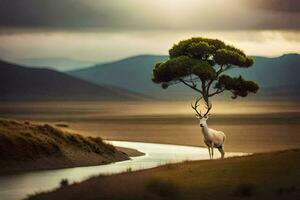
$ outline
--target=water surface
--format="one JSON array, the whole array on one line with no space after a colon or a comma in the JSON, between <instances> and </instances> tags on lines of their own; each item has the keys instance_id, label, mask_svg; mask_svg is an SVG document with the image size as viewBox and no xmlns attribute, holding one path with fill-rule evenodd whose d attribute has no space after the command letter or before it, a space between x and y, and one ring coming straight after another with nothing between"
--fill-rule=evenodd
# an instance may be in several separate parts
<instances>
[{"instance_id":1,"label":"water surface","mask_svg":"<svg viewBox=\"0 0 300 200\"><path fill-rule=\"evenodd\" d=\"M39 171L1 177L0 178L0 200L16 200L21 199L30 194L37 192L53 189L59 186L59 182L63 179L68 179L71 183L75 181L81 181L93 176L101 174L110 174L123 172L129 169L134 170L140 170L154 167L168 163L172 163L190 160L202 160L209 159L207 148L176 145L159 144L135 142L115 141L110 141L113 145L122 147L133 148L145 153L145 156L134 157L129 160L105 165L85 167L70 168L64 169ZM227 153L227 156L240 156L245 155L244 153ZM216 158L220 157L219 153L216 153Z\"/></svg>"}]
</instances>

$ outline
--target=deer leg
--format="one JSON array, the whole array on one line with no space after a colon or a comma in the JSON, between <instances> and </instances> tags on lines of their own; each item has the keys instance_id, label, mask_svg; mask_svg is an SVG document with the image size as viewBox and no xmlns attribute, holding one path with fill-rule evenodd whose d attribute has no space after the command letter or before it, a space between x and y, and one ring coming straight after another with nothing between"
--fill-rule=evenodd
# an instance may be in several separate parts
<instances>
[{"instance_id":1,"label":"deer leg","mask_svg":"<svg viewBox=\"0 0 300 200\"><path fill-rule=\"evenodd\" d=\"M210 160L211 158L211 153L209 145L208 147L209 154Z\"/></svg>"},{"instance_id":2,"label":"deer leg","mask_svg":"<svg viewBox=\"0 0 300 200\"><path fill-rule=\"evenodd\" d=\"M225 154L223 147L223 145L219 147L218 148L218 149L221 154L221 158L223 159Z\"/></svg>"},{"instance_id":3,"label":"deer leg","mask_svg":"<svg viewBox=\"0 0 300 200\"><path fill-rule=\"evenodd\" d=\"M214 145L213 143L211 149L212 154L212 158L213 160L214 150Z\"/></svg>"}]
</instances>

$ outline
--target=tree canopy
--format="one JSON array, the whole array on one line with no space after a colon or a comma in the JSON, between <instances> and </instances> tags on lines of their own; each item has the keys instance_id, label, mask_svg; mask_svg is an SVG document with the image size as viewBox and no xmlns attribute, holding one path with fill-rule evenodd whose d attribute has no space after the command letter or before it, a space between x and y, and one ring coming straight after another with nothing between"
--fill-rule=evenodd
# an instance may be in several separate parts
<instances>
[{"instance_id":1,"label":"tree canopy","mask_svg":"<svg viewBox=\"0 0 300 200\"><path fill-rule=\"evenodd\" d=\"M250 93L256 93L260 87L253 81L246 80L242 77L232 77L227 74L223 74L228 70L234 68L248 68L252 66L254 62L252 58L248 57L242 50L226 44L222 41L217 39L211 39L199 37L196 37L181 41L173 46L169 51L169 59L165 62L160 62L155 65L153 69L153 82L161 85L165 89L172 85L179 83L182 83L200 93L205 101L209 103L209 97L219 94L225 91L228 91L232 93L232 98L245 97Z\"/></svg>"}]
</instances>

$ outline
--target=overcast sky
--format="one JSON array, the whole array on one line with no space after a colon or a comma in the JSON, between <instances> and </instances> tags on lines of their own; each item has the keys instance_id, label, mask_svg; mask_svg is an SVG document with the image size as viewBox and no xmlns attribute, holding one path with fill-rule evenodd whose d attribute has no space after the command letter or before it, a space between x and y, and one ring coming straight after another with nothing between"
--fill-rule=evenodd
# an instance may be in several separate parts
<instances>
[{"instance_id":1,"label":"overcast sky","mask_svg":"<svg viewBox=\"0 0 300 200\"><path fill-rule=\"evenodd\" d=\"M275 56L291 52L300 53L300 0L294 0L121 0L0 0L0 57L4 59L15 60L22 58L62 57L103 62L138 54L167 54L168 49L178 40L193 36L202 36L218 38L245 50L248 54L257 55Z\"/></svg>"}]
</instances>

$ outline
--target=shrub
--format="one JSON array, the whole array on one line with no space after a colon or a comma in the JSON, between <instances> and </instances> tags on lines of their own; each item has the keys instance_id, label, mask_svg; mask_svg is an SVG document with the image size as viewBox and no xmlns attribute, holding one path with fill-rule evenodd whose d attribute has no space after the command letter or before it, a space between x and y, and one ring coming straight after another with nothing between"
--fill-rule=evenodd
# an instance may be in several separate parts
<instances>
[{"instance_id":1,"label":"shrub","mask_svg":"<svg viewBox=\"0 0 300 200\"><path fill-rule=\"evenodd\" d=\"M132 168L130 167L129 166L126 170L126 172L132 172Z\"/></svg>"},{"instance_id":2,"label":"shrub","mask_svg":"<svg viewBox=\"0 0 300 200\"><path fill-rule=\"evenodd\" d=\"M62 179L60 182L60 187L64 187L69 185L69 183L68 179Z\"/></svg>"},{"instance_id":3,"label":"shrub","mask_svg":"<svg viewBox=\"0 0 300 200\"><path fill-rule=\"evenodd\" d=\"M92 140L98 144L101 144L99 145L103 144L103 142L102 138L98 137L92 138L94 137L90 137L88 138Z\"/></svg>"}]
</instances>

